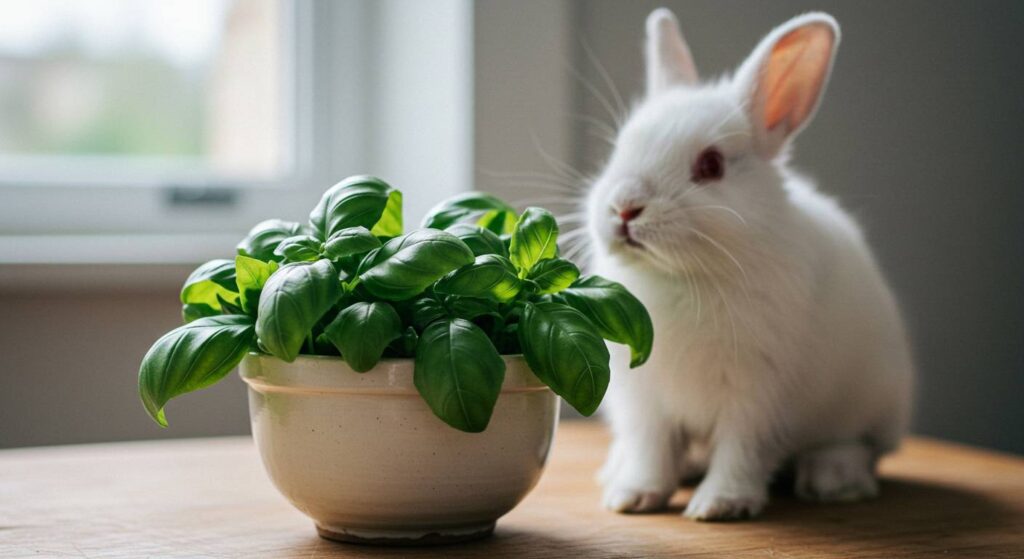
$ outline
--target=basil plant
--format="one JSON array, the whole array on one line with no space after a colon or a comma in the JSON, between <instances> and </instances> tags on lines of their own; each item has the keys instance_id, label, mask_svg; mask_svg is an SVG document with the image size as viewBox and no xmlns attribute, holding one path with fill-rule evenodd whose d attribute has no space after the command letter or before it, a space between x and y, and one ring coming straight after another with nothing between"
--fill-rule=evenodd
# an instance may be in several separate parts
<instances>
[{"instance_id":1,"label":"basil plant","mask_svg":"<svg viewBox=\"0 0 1024 559\"><path fill-rule=\"evenodd\" d=\"M327 190L304 224L273 219L257 224L239 244L236 258L208 261L189 275L181 292L183 325L160 337L144 357L139 374L139 392L147 412L165 427L164 405L173 397L209 386L227 375L248 352L261 352L291 363L301 354L341 356L355 372L369 371L383 358L414 358L414 383L425 402L440 419L461 431L480 432L487 426L504 380L504 355L522 354L535 375L583 415L591 415L601 402L609 382L609 354L604 339L630 346L632 367L645 363L651 351L654 330L644 306L621 285L596 276L582 277L576 265L558 256L556 219L546 210L530 207L519 215L511 206L488 194L468 193L443 202L430 212L419 230L403 233L402 194L377 177L353 176Z\"/></svg>"}]
</instances>

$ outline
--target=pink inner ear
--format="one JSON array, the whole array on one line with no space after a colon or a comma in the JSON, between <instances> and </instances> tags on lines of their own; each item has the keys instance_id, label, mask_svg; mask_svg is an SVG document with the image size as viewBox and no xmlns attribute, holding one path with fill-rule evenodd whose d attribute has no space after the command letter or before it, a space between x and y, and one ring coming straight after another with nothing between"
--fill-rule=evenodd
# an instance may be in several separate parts
<instances>
[{"instance_id":1,"label":"pink inner ear","mask_svg":"<svg viewBox=\"0 0 1024 559\"><path fill-rule=\"evenodd\" d=\"M790 32L777 41L773 47L761 78L761 91L765 92L764 99L764 120L766 129L772 130L783 124L787 133L797 129L813 111L826 76L834 39L832 31L827 25L807 25Z\"/></svg>"}]
</instances>

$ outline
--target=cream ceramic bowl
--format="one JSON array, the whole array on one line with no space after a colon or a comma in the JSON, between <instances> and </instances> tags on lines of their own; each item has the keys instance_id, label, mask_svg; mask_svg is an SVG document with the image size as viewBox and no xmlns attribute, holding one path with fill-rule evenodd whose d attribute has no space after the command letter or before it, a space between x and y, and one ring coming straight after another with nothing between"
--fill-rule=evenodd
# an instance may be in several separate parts
<instances>
[{"instance_id":1,"label":"cream ceramic bowl","mask_svg":"<svg viewBox=\"0 0 1024 559\"><path fill-rule=\"evenodd\" d=\"M248 385L252 431L266 469L275 486L294 506L313 519L321 536L335 540L388 543L440 543L490 535L498 518L512 509L537 483L551 446L559 411L556 395L533 375L523 357L506 357L506 375L501 394L487 429L481 433L464 433L446 425L431 412L414 387L412 359L385 359L368 373L355 373L341 358L302 356L290 364L272 357L253 353L243 359L239 374Z\"/></svg>"}]
</instances>

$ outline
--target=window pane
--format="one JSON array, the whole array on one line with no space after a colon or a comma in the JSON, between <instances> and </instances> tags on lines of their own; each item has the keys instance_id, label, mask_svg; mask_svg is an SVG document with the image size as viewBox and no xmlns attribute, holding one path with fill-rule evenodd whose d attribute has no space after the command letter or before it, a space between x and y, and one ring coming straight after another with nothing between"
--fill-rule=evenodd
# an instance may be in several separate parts
<instances>
[{"instance_id":1,"label":"window pane","mask_svg":"<svg viewBox=\"0 0 1024 559\"><path fill-rule=\"evenodd\" d=\"M0 0L0 133L0 174L44 164L52 167L55 157L66 163L89 161L88 169L102 169L105 164L152 170L163 169L246 177L271 177L284 171L288 134L284 128L283 31L282 7L277 0L16 0Z\"/></svg>"}]
</instances>

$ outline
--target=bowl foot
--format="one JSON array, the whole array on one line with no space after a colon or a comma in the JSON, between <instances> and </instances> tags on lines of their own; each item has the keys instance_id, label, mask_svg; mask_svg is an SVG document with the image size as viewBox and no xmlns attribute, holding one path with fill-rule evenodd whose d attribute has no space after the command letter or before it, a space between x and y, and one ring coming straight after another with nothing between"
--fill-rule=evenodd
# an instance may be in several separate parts
<instances>
[{"instance_id":1,"label":"bowl foot","mask_svg":"<svg viewBox=\"0 0 1024 559\"><path fill-rule=\"evenodd\" d=\"M416 529L404 530L400 529L388 530L380 530L316 525L318 533L323 538L341 542L374 545L397 546L417 546L442 545L469 541L488 537L493 533L496 523L492 521L487 523L429 530Z\"/></svg>"}]
</instances>

